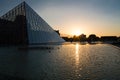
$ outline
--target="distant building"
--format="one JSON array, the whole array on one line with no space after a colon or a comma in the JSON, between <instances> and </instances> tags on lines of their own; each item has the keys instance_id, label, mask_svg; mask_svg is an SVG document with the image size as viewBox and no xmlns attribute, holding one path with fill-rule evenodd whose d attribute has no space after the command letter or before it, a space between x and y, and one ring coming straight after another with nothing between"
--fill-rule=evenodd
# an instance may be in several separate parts
<instances>
[{"instance_id":1,"label":"distant building","mask_svg":"<svg viewBox=\"0 0 120 80\"><path fill-rule=\"evenodd\" d=\"M59 30L55 30L55 31L59 36L60 34Z\"/></svg>"},{"instance_id":2,"label":"distant building","mask_svg":"<svg viewBox=\"0 0 120 80\"><path fill-rule=\"evenodd\" d=\"M0 17L0 44L24 44L24 45L28 44L32 44L49 43L60 42L64 42L64 40L45 22L35 11L24 2L23 2L17 6L4 15Z\"/></svg>"},{"instance_id":3,"label":"distant building","mask_svg":"<svg viewBox=\"0 0 120 80\"><path fill-rule=\"evenodd\" d=\"M73 38L66 37L62 37L65 41L70 42L74 41L73 40Z\"/></svg>"},{"instance_id":4,"label":"distant building","mask_svg":"<svg viewBox=\"0 0 120 80\"><path fill-rule=\"evenodd\" d=\"M116 41L119 39L115 36L101 36L101 41L105 42L108 41L113 41L111 42Z\"/></svg>"},{"instance_id":5,"label":"distant building","mask_svg":"<svg viewBox=\"0 0 120 80\"><path fill-rule=\"evenodd\" d=\"M120 42L120 37L118 37L118 42Z\"/></svg>"}]
</instances>

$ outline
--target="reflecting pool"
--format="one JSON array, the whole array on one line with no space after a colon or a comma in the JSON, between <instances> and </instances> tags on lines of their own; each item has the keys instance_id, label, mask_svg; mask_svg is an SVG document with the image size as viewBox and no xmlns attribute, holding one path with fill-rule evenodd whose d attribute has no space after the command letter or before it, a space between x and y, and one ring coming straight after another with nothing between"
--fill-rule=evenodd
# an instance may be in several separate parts
<instances>
[{"instance_id":1,"label":"reflecting pool","mask_svg":"<svg viewBox=\"0 0 120 80\"><path fill-rule=\"evenodd\" d=\"M0 80L25 80L120 80L120 48L107 44L86 44L82 45L79 43L64 43L66 44L58 45L44 45L30 46L29 48L25 47L16 46L10 47L0 47Z\"/></svg>"}]
</instances>

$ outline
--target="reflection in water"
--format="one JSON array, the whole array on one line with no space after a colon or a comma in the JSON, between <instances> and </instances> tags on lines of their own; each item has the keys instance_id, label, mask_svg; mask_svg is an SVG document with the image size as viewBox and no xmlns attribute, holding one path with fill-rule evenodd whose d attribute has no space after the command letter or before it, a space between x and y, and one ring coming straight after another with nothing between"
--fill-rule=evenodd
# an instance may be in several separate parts
<instances>
[{"instance_id":1,"label":"reflection in water","mask_svg":"<svg viewBox=\"0 0 120 80\"><path fill-rule=\"evenodd\" d=\"M88 44L84 45L80 45L80 43L73 43L75 44L56 45L41 45L46 48L44 49L45 48L32 48L25 50L23 50L19 49L19 45L18 47L1 47L0 50L0 80L19 80L17 79L12 79L13 77L24 78L24 80L120 80L120 49L112 46L111 45L103 44L90 45ZM45 47L52 47L53 49L50 48L50 50ZM8 79L2 79L4 78L4 74ZM10 77L11 75L11 79L9 79ZM7 74L8 76L8 77L6 76ZM59 49L57 48L60 47Z\"/></svg>"},{"instance_id":2,"label":"reflection in water","mask_svg":"<svg viewBox=\"0 0 120 80\"><path fill-rule=\"evenodd\" d=\"M75 53L76 65L77 67L79 64L79 45L78 42L75 46Z\"/></svg>"},{"instance_id":3,"label":"reflection in water","mask_svg":"<svg viewBox=\"0 0 120 80\"><path fill-rule=\"evenodd\" d=\"M79 62L81 61L79 61L80 55L79 57L80 52L79 51L79 46L81 46L77 43L76 42L75 49L75 59L76 63L75 61L76 68L75 73L76 71L76 78L80 79L78 78L82 76L81 75L79 72L79 68L80 70L79 66Z\"/></svg>"}]
</instances>

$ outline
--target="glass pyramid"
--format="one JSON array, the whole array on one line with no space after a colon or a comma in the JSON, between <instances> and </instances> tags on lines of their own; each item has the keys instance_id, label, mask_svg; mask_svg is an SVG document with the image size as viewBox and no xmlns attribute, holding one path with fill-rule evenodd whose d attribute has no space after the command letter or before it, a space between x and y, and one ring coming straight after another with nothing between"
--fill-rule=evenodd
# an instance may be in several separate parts
<instances>
[{"instance_id":1,"label":"glass pyramid","mask_svg":"<svg viewBox=\"0 0 120 80\"><path fill-rule=\"evenodd\" d=\"M29 5L24 2L23 2L17 6L4 15L0 17L0 29L1 27L0 32L1 33L0 36L3 38L0 41L0 43L15 44L33 44L46 43L63 42L64 42L64 41L44 20L30 7L29 6Z\"/></svg>"}]
</instances>

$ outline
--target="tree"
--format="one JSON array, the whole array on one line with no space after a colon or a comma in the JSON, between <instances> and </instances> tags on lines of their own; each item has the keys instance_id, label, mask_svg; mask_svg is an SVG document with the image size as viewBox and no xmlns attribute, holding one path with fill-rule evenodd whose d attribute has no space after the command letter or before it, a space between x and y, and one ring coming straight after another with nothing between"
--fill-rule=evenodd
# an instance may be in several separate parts
<instances>
[{"instance_id":1,"label":"tree","mask_svg":"<svg viewBox=\"0 0 120 80\"><path fill-rule=\"evenodd\" d=\"M88 40L89 42L98 41L99 38L94 34L90 34L92 35L89 35Z\"/></svg>"},{"instance_id":2,"label":"tree","mask_svg":"<svg viewBox=\"0 0 120 80\"><path fill-rule=\"evenodd\" d=\"M80 42L82 42L86 41L86 35L82 34L79 36Z\"/></svg>"}]
</instances>

